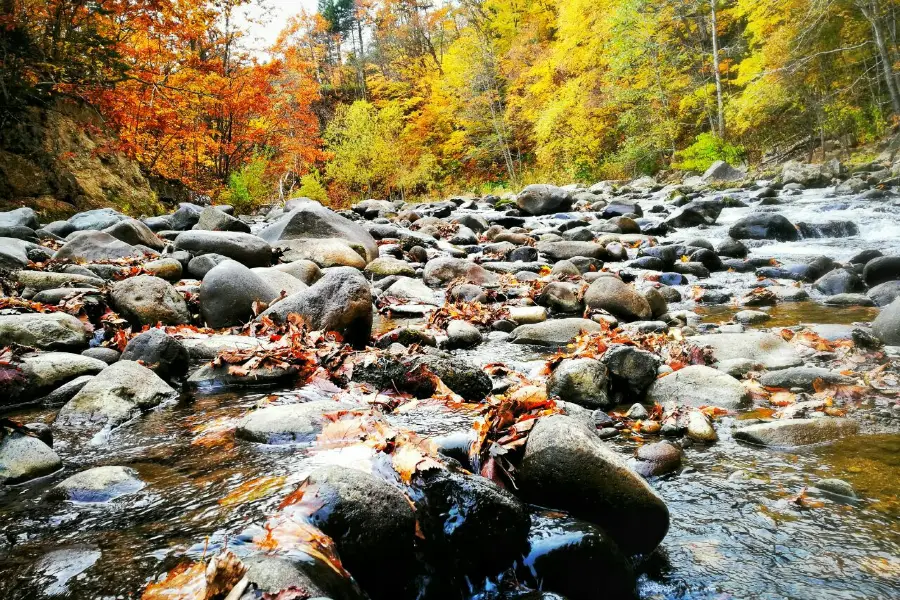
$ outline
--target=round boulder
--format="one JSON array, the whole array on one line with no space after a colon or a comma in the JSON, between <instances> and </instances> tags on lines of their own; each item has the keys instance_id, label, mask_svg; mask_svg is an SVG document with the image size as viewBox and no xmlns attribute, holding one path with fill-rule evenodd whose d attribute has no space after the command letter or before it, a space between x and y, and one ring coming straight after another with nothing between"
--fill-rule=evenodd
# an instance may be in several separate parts
<instances>
[{"instance_id":1,"label":"round boulder","mask_svg":"<svg viewBox=\"0 0 900 600\"><path fill-rule=\"evenodd\" d=\"M169 325L185 324L190 322L190 312L184 299L169 282L157 277L146 275L141 275L117 282L112 287L110 295L113 306L122 316L137 326L162 324Z\"/></svg>"}]
</instances>

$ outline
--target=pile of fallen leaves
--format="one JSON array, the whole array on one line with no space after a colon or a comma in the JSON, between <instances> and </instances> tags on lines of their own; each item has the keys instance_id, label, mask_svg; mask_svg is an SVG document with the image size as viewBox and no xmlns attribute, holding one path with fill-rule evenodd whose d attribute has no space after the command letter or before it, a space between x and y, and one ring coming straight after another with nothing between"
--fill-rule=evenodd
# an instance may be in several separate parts
<instances>
[{"instance_id":1,"label":"pile of fallen leaves","mask_svg":"<svg viewBox=\"0 0 900 600\"><path fill-rule=\"evenodd\" d=\"M478 326L487 327L495 322L509 317L509 313L506 307L476 302L465 302L460 301L453 303L446 303L431 315L428 322L428 326L436 329L445 330L452 320L463 320Z\"/></svg>"}]
</instances>

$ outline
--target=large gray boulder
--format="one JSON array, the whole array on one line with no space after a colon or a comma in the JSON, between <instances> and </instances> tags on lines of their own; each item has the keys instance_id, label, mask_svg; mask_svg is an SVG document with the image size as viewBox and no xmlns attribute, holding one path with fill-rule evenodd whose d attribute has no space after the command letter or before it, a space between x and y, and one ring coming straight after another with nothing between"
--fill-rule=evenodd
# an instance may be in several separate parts
<instances>
[{"instance_id":1,"label":"large gray boulder","mask_svg":"<svg viewBox=\"0 0 900 600\"><path fill-rule=\"evenodd\" d=\"M64 352L44 352L25 356L21 359L29 376L29 391L32 397L38 397L72 380L85 375L95 375L106 368L107 364L100 360L79 354Z\"/></svg>"},{"instance_id":2,"label":"large gray boulder","mask_svg":"<svg viewBox=\"0 0 900 600\"><path fill-rule=\"evenodd\" d=\"M900 297L887 306L883 308L872 324L872 331L881 341L887 345L895 346L900 345Z\"/></svg>"},{"instance_id":3,"label":"large gray boulder","mask_svg":"<svg viewBox=\"0 0 900 600\"><path fill-rule=\"evenodd\" d=\"M108 233L101 231L81 231L71 234L67 241L54 255L54 259L59 260L87 261L92 262L99 261L141 258L145 255L143 251L114 237Z\"/></svg>"},{"instance_id":4,"label":"large gray boulder","mask_svg":"<svg viewBox=\"0 0 900 600\"><path fill-rule=\"evenodd\" d=\"M523 325L515 328L510 334L508 340L513 343L552 346L565 345L573 341L578 336L584 333L590 333L602 331L602 326L594 321L578 318L566 318L549 320L538 323Z\"/></svg>"},{"instance_id":5,"label":"large gray boulder","mask_svg":"<svg viewBox=\"0 0 900 600\"><path fill-rule=\"evenodd\" d=\"M153 326L160 322L166 326L190 323L190 312L184 299L170 283L160 278L148 275L141 275L116 282L111 289L110 296L112 304L116 311L133 324L139 326L148 325Z\"/></svg>"},{"instance_id":6,"label":"large gray boulder","mask_svg":"<svg viewBox=\"0 0 900 600\"><path fill-rule=\"evenodd\" d=\"M749 331L741 333L724 333L693 336L687 338L687 342L694 347L709 348L715 361L719 363L738 359L747 360L760 365L769 371L802 365L803 360L795 348L778 336L768 333L756 331Z\"/></svg>"},{"instance_id":7,"label":"large gray boulder","mask_svg":"<svg viewBox=\"0 0 900 600\"><path fill-rule=\"evenodd\" d=\"M373 318L372 295L370 286L359 270L349 267L337 267L327 270L322 278L312 286L305 290L281 300L259 315L258 319L266 317L278 322L284 322L290 314L296 314L303 318L312 330L335 331L341 334L347 342L359 347L365 346L370 338Z\"/></svg>"},{"instance_id":8,"label":"large gray boulder","mask_svg":"<svg viewBox=\"0 0 900 600\"><path fill-rule=\"evenodd\" d=\"M62 467L62 461L54 451L42 441L36 437L3 429L0 433L0 484L16 484L53 473Z\"/></svg>"},{"instance_id":9,"label":"large gray boulder","mask_svg":"<svg viewBox=\"0 0 900 600\"><path fill-rule=\"evenodd\" d=\"M16 344L33 347L45 350L78 350L86 348L91 337L86 325L76 317L60 312L52 313L37 313L14 315L0 315L0 347Z\"/></svg>"},{"instance_id":10,"label":"large gray boulder","mask_svg":"<svg viewBox=\"0 0 900 600\"><path fill-rule=\"evenodd\" d=\"M870 288L866 294L874 303L877 306L884 307L890 304L900 297L900 281L887 281Z\"/></svg>"},{"instance_id":11,"label":"large gray boulder","mask_svg":"<svg viewBox=\"0 0 900 600\"><path fill-rule=\"evenodd\" d=\"M131 218L120 221L102 231L125 243L133 246L142 245L157 251L161 251L165 246L165 242L161 239L145 224L141 221Z\"/></svg>"},{"instance_id":12,"label":"large gray boulder","mask_svg":"<svg viewBox=\"0 0 900 600\"><path fill-rule=\"evenodd\" d=\"M282 259L291 262L302 260L309 260L323 268L338 266L347 266L362 269L366 266L367 260L364 254L362 254L344 240L335 238L325 239L294 239L275 242L274 247L282 253Z\"/></svg>"},{"instance_id":13,"label":"large gray boulder","mask_svg":"<svg viewBox=\"0 0 900 600\"><path fill-rule=\"evenodd\" d=\"M557 397L564 401L591 408L608 408L611 404L608 394L608 379L607 368L601 361L589 358L575 358L561 361L553 371L547 382L547 395L553 397Z\"/></svg>"},{"instance_id":14,"label":"large gray boulder","mask_svg":"<svg viewBox=\"0 0 900 600\"><path fill-rule=\"evenodd\" d=\"M17 283L24 288L38 292L63 288L99 288L105 284L104 280L96 276L73 273L46 271L34 271L22 270L16 272L14 276Z\"/></svg>"},{"instance_id":15,"label":"large gray boulder","mask_svg":"<svg viewBox=\"0 0 900 600\"><path fill-rule=\"evenodd\" d=\"M728 182L741 181L747 176L743 171L728 164L727 162L719 160L714 162L702 175L703 182Z\"/></svg>"},{"instance_id":16,"label":"large gray boulder","mask_svg":"<svg viewBox=\"0 0 900 600\"><path fill-rule=\"evenodd\" d=\"M203 254L218 254L226 256L249 267L265 267L270 265L272 260L272 248L269 243L259 237L246 233L236 232L191 230L183 232L177 236L174 242L176 248L180 250L186 250L196 255Z\"/></svg>"},{"instance_id":17,"label":"large gray boulder","mask_svg":"<svg viewBox=\"0 0 900 600\"><path fill-rule=\"evenodd\" d=\"M626 284L616 277L600 277L590 285L584 297L585 304L588 308L605 310L621 320L625 321L646 320L652 317L652 311L649 303L645 297L631 285Z\"/></svg>"},{"instance_id":18,"label":"large gray boulder","mask_svg":"<svg viewBox=\"0 0 900 600\"><path fill-rule=\"evenodd\" d=\"M863 272L863 278L868 286L873 287L877 286L886 282L900 280L900 256L882 256L873 259L866 263Z\"/></svg>"},{"instance_id":19,"label":"large gray boulder","mask_svg":"<svg viewBox=\"0 0 900 600\"><path fill-rule=\"evenodd\" d=\"M219 208L214 206L207 206L201 213L198 222L194 227L195 229L212 231L225 231L250 233L250 226L246 223L228 214Z\"/></svg>"},{"instance_id":20,"label":"large gray boulder","mask_svg":"<svg viewBox=\"0 0 900 600\"><path fill-rule=\"evenodd\" d=\"M482 286L494 286L499 284L499 277L494 273L487 271L480 265L468 260L448 257L440 257L428 261L424 266L423 280L426 285L434 287L442 286L456 280Z\"/></svg>"},{"instance_id":21,"label":"large gray boulder","mask_svg":"<svg viewBox=\"0 0 900 600\"><path fill-rule=\"evenodd\" d=\"M850 435L856 434L859 430L859 424L854 420L843 418L820 417L807 419L785 419L764 423L754 424L734 431L733 435L735 439L757 445L786 448L802 446L832 441Z\"/></svg>"},{"instance_id":22,"label":"large gray boulder","mask_svg":"<svg viewBox=\"0 0 900 600\"><path fill-rule=\"evenodd\" d=\"M245 440L270 445L293 444L307 444L313 442L328 421L325 415L333 412L351 410L359 407L352 404L325 400L302 403L271 406L252 411L237 424L236 436Z\"/></svg>"},{"instance_id":23,"label":"large gray boulder","mask_svg":"<svg viewBox=\"0 0 900 600\"><path fill-rule=\"evenodd\" d=\"M793 241L799 239L800 235L796 227L783 215L775 213L762 213L758 214L752 214L739 220L730 228L728 233L730 237L736 240L749 239L766 239L782 241Z\"/></svg>"},{"instance_id":24,"label":"large gray boulder","mask_svg":"<svg viewBox=\"0 0 900 600\"><path fill-rule=\"evenodd\" d=\"M261 238L272 244L288 240L311 239L340 239L361 255L367 263L377 258L379 253L376 241L364 227L316 203L307 202L285 214L258 233Z\"/></svg>"},{"instance_id":25,"label":"large gray boulder","mask_svg":"<svg viewBox=\"0 0 900 600\"><path fill-rule=\"evenodd\" d=\"M168 380L184 376L187 372L190 357L186 348L179 340L160 329L153 328L136 336L129 341L121 355L120 359L126 361L138 361L146 367L152 370L163 379Z\"/></svg>"},{"instance_id":26,"label":"large gray boulder","mask_svg":"<svg viewBox=\"0 0 900 600\"><path fill-rule=\"evenodd\" d=\"M516 203L520 210L531 215L546 215L570 209L573 195L567 190L557 186L542 184L534 184L525 187L516 197Z\"/></svg>"},{"instance_id":27,"label":"large gray boulder","mask_svg":"<svg viewBox=\"0 0 900 600\"><path fill-rule=\"evenodd\" d=\"M56 426L69 426L90 429L113 428L176 396L177 392L151 370L135 362L121 360L102 371L83 387L59 412L55 421Z\"/></svg>"},{"instance_id":28,"label":"large gray boulder","mask_svg":"<svg viewBox=\"0 0 900 600\"><path fill-rule=\"evenodd\" d=\"M751 395L738 380L723 372L703 365L691 365L655 380L647 392L647 402L662 404L669 402L695 407L708 406L715 406L728 409L736 409L748 404Z\"/></svg>"},{"instance_id":29,"label":"large gray boulder","mask_svg":"<svg viewBox=\"0 0 900 600\"><path fill-rule=\"evenodd\" d=\"M562 510L603 527L626 553L648 555L662 541L669 527L669 512L664 502L640 476L629 468L620 456L606 447L593 431L573 417L557 415L541 418L530 433L518 472L518 481L523 499L536 505Z\"/></svg>"},{"instance_id":30,"label":"large gray boulder","mask_svg":"<svg viewBox=\"0 0 900 600\"><path fill-rule=\"evenodd\" d=\"M129 218L111 208L101 208L78 213L69 218L67 222L71 231L81 231L92 230L99 231L105 229L114 225L120 221Z\"/></svg>"},{"instance_id":31,"label":"large gray boulder","mask_svg":"<svg viewBox=\"0 0 900 600\"><path fill-rule=\"evenodd\" d=\"M549 260L554 262L564 260L570 260L577 257L583 257L604 260L608 258L608 254L604 246L591 241L570 241L551 241L539 242L536 246L537 250Z\"/></svg>"},{"instance_id":32,"label":"large gray boulder","mask_svg":"<svg viewBox=\"0 0 900 600\"><path fill-rule=\"evenodd\" d=\"M206 274L201 285L199 296L202 317L209 327L220 328L243 324L255 317L253 307L255 302L260 312L269 306L267 305L279 296L279 292L259 275L247 267L233 260L227 260L217 265Z\"/></svg>"},{"instance_id":33,"label":"large gray boulder","mask_svg":"<svg viewBox=\"0 0 900 600\"><path fill-rule=\"evenodd\" d=\"M9 211L0 212L0 227L14 227L21 226L30 228L34 230L38 229L40 226L36 213L32 208L26 207L23 207Z\"/></svg>"},{"instance_id":34,"label":"large gray boulder","mask_svg":"<svg viewBox=\"0 0 900 600\"><path fill-rule=\"evenodd\" d=\"M29 262L29 251L34 244L26 241L10 237L0 237L0 269L9 270L15 270L23 268L27 266Z\"/></svg>"}]
</instances>

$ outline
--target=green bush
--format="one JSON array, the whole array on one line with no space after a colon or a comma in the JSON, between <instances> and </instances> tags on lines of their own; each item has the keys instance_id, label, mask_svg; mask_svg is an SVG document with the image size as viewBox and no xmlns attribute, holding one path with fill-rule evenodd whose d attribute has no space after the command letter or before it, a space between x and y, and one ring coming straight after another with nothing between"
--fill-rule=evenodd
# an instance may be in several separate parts
<instances>
[{"instance_id":1,"label":"green bush","mask_svg":"<svg viewBox=\"0 0 900 600\"><path fill-rule=\"evenodd\" d=\"M702 172L706 171L714 162L721 160L733 165L739 164L744 160L745 150L742 146L736 146L731 144L712 133L707 132L698 135L692 145L677 153L672 166L677 169Z\"/></svg>"},{"instance_id":2,"label":"green bush","mask_svg":"<svg viewBox=\"0 0 900 600\"><path fill-rule=\"evenodd\" d=\"M329 200L326 188L321 182L318 170L301 177L299 188L291 194L291 198L298 198L303 197L318 201L323 204L327 204Z\"/></svg>"},{"instance_id":3,"label":"green bush","mask_svg":"<svg viewBox=\"0 0 900 600\"><path fill-rule=\"evenodd\" d=\"M228 187L222 194L221 202L233 205L237 214L249 214L264 204L268 196L268 186L265 180L265 175L268 164L268 160L265 156L257 155L239 170L234 172L230 175Z\"/></svg>"}]
</instances>

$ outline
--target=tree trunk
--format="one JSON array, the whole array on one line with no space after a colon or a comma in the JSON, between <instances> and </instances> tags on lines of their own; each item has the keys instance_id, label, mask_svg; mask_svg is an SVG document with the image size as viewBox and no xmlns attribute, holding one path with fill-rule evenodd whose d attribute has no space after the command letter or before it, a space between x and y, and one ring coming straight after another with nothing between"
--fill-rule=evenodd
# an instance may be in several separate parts
<instances>
[{"instance_id":1,"label":"tree trunk","mask_svg":"<svg viewBox=\"0 0 900 600\"><path fill-rule=\"evenodd\" d=\"M900 94L897 83L894 77L892 64L882 28L876 0L868 0L859 4L861 12L871 26L873 37L881 64L884 81L889 93L894 114L900 115Z\"/></svg>"},{"instance_id":2,"label":"tree trunk","mask_svg":"<svg viewBox=\"0 0 900 600\"><path fill-rule=\"evenodd\" d=\"M716 88L717 104L718 134L720 138L725 139L724 104L723 99L719 60L717 25L716 0L710 0L711 14L711 31L713 68Z\"/></svg>"}]
</instances>

